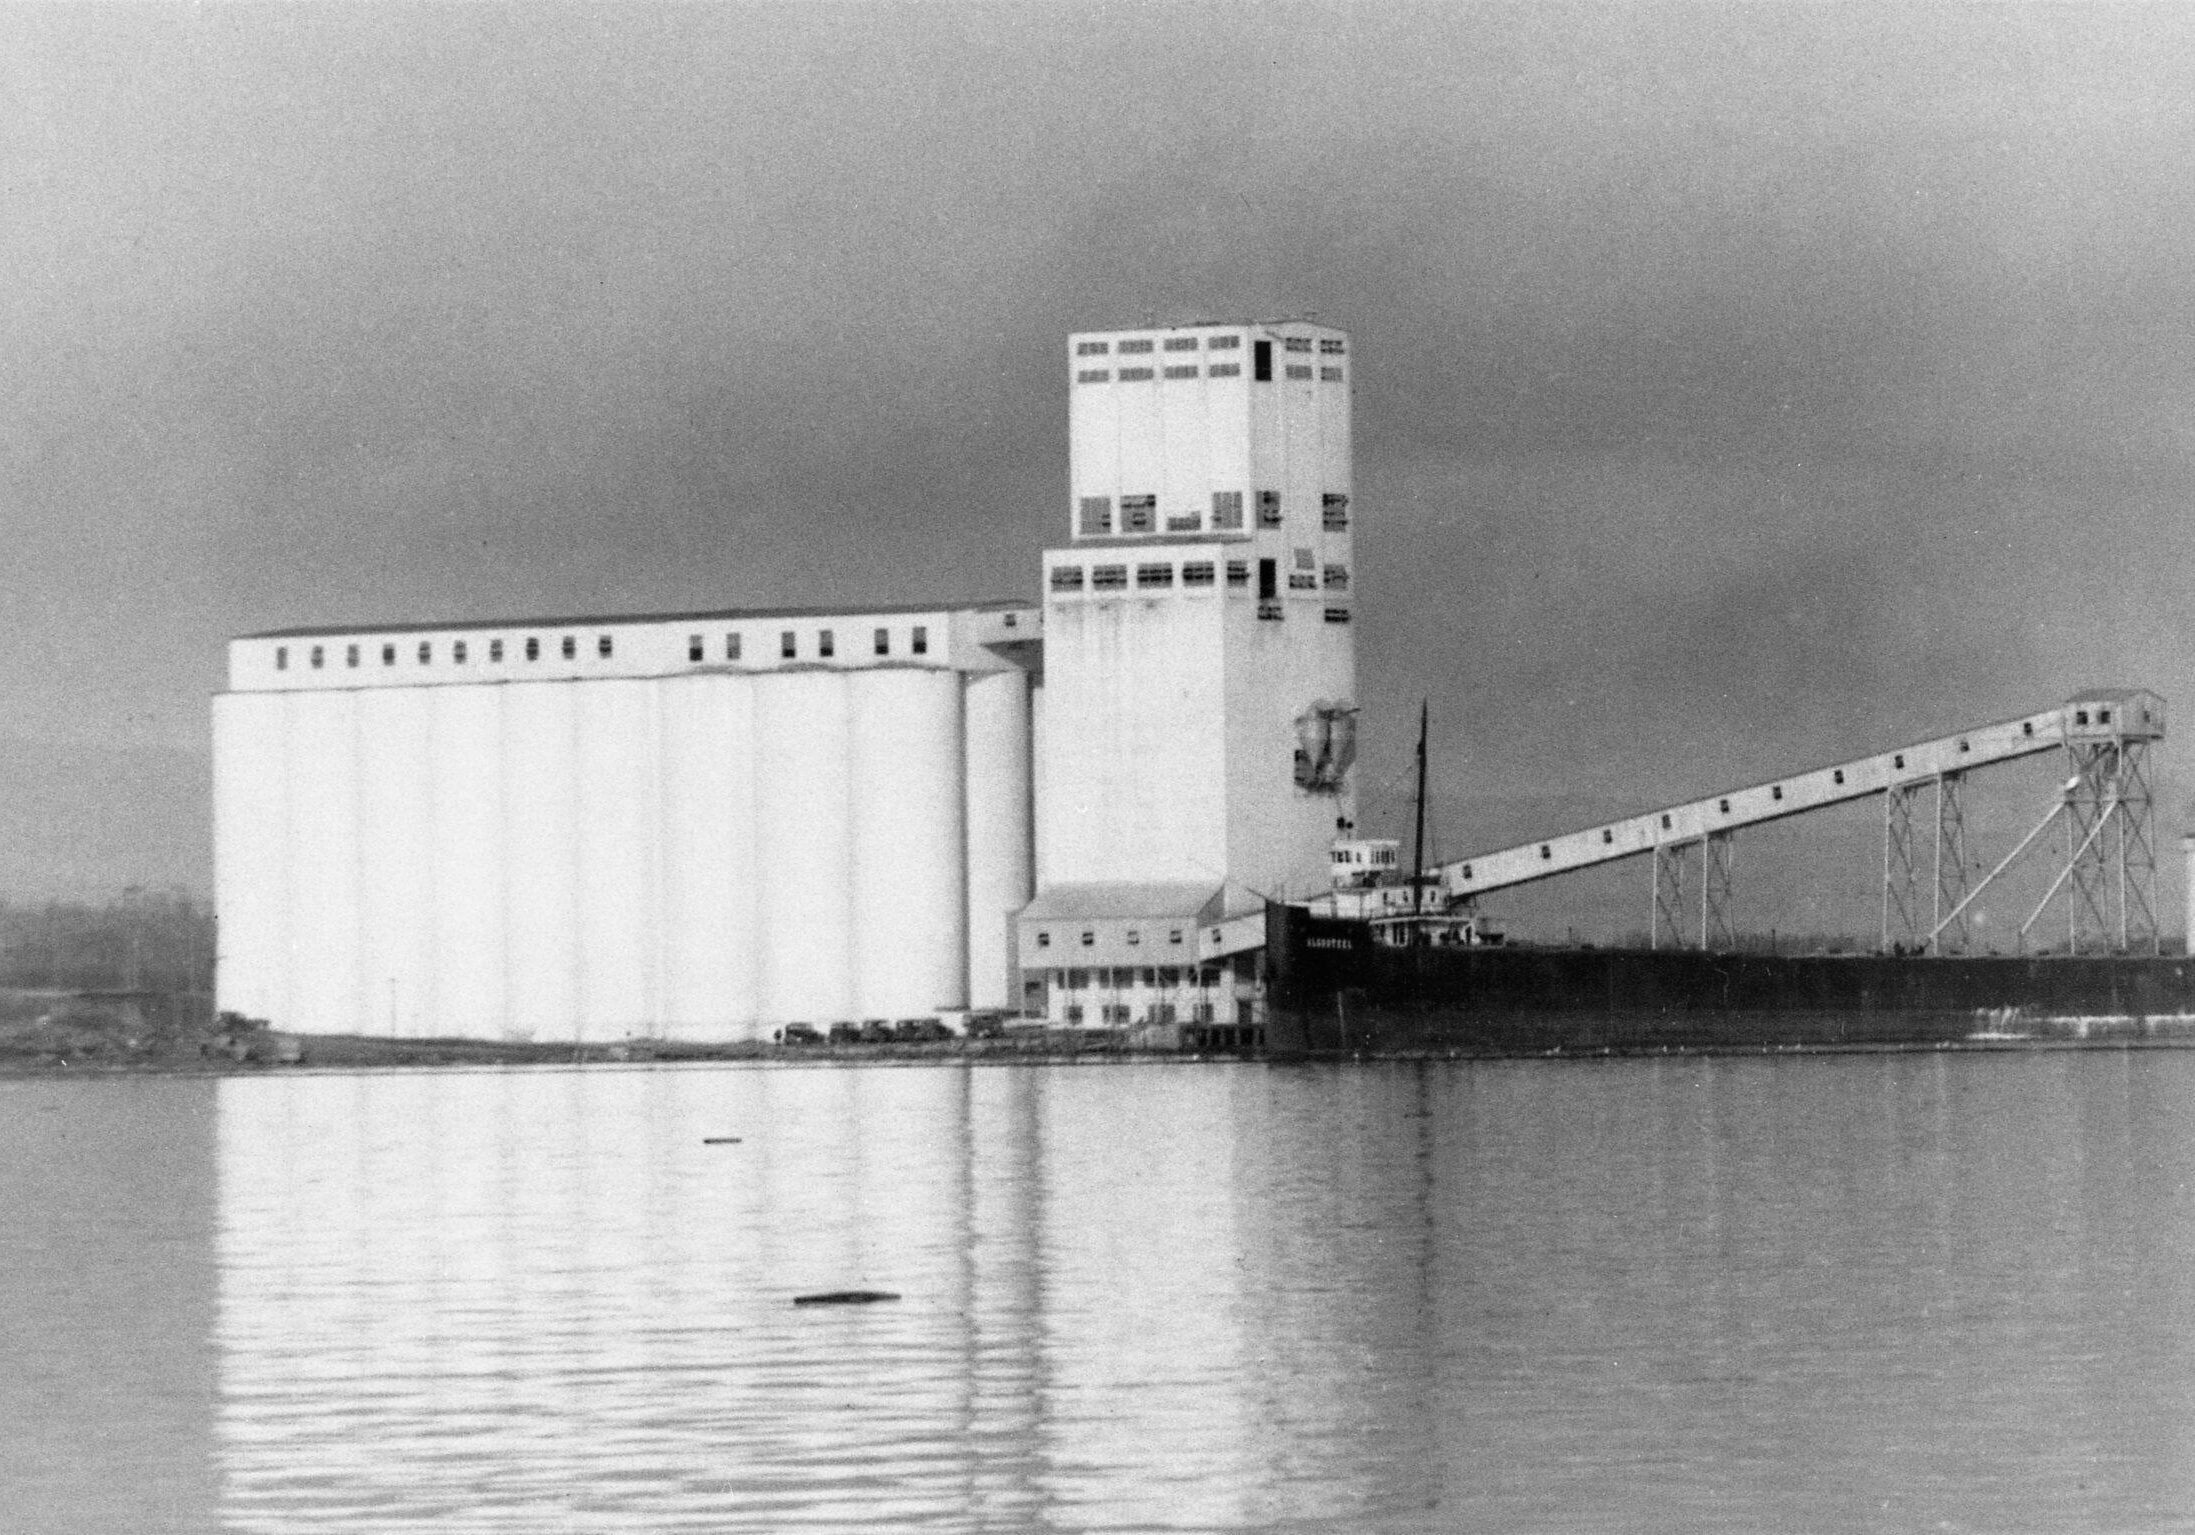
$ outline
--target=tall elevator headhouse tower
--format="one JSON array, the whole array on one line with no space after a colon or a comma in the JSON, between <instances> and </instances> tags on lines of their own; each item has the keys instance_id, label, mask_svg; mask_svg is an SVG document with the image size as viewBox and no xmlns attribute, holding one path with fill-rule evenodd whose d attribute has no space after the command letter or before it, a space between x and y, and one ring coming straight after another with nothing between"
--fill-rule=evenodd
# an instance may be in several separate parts
<instances>
[{"instance_id":1,"label":"tall elevator headhouse tower","mask_svg":"<svg viewBox=\"0 0 2195 1535\"><path fill-rule=\"evenodd\" d=\"M1353 529L1349 338L1338 330L1301 322L1198 323L1069 337L1070 496L1068 542L1046 552L1044 689L1038 744L1037 897L1019 923L1023 973L1054 988L1052 1011L1080 1005L1089 1022L1140 1022L1223 984L1193 951L1198 926L1257 909L1265 897L1303 896L1324 887L1337 822L1354 820ZM1077 977L1086 1003L1059 998Z\"/></svg>"}]
</instances>

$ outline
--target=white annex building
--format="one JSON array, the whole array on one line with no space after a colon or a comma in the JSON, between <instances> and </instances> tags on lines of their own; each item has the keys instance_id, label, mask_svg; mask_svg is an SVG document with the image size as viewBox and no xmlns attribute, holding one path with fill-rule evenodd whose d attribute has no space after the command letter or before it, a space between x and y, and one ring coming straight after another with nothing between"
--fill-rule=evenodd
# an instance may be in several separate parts
<instances>
[{"instance_id":1,"label":"white annex building","mask_svg":"<svg viewBox=\"0 0 2195 1535\"><path fill-rule=\"evenodd\" d=\"M1354 675L1347 339L1308 323L1239 323L1147 328L1070 337L1070 541L1045 555L1042 601L844 611L759 611L280 631L235 640L213 714L220 1007L304 1033L593 1041L766 1039L778 1027L993 1008L1111 1027L1248 1022L1263 899L1324 889L1336 823L1353 821Z\"/></svg>"}]
</instances>

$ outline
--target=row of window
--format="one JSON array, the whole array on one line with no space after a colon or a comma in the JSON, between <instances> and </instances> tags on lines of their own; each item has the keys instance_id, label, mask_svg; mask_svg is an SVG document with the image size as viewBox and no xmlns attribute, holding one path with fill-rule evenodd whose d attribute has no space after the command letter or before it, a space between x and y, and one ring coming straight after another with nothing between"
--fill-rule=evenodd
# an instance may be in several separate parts
<instances>
[{"instance_id":1,"label":"row of window","mask_svg":"<svg viewBox=\"0 0 2195 1535\"><path fill-rule=\"evenodd\" d=\"M1063 564L1052 567L1049 578L1049 590L1060 594L1086 590L1113 591L1128 589L1131 567L1126 564L1104 564L1087 567ZM1318 591L1348 591L1349 575L1346 565L1329 564L1289 573L1287 585L1291 591ZM1142 589L1174 587L1178 567L1170 562L1150 562L1133 565L1134 585ZM1188 560L1178 564L1179 585L1189 588L1214 587L1218 571L1214 560ZM1232 560L1225 562L1226 584L1230 587L1247 587L1249 580L1249 561Z\"/></svg>"},{"instance_id":2,"label":"row of window","mask_svg":"<svg viewBox=\"0 0 2195 1535\"><path fill-rule=\"evenodd\" d=\"M460 639L449 643L449 660L454 664L467 664L471 654L469 641ZM310 647L307 659L311 669L323 669L328 663L331 646L317 644ZM342 646L345 667L356 668L362 664L364 647L354 642ZM435 642L423 639L416 646L417 664L432 665L435 655ZM540 660L542 652L542 639L536 635L524 639L523 652L526 661ZM397 665L399 646L392 641L380 645L380 663L387 668ZM560 650L563 660L577 659L579 639L572 635L560 636ZM498 664L505 659L505 639L498 637L488 641L487 661ZM597 636L597 654L604 659L614 656L614 636L602 634ZM277 646L275 652L276 670L289 669L290 646Z\"/></svg>"},{"instance_id":3,"label":"row of window","mask_svg":"<svg viewBox=\"0 0 2195 1535\"><path fill-rule=\"evenodd\" d=\"M834 630L821 628L814 633L815 655L829 659L836 654ZM796 659L799 654L799 631L785 630L779 636L779 656L784 659ZM892 631L881 626L873 631L872 652L879 657L892 655ZM450 641L447 656L450 664L465 665L471 658L471 645L466 639ZM734 631L723 635L723 659L736 662L742 658L742 635ZM908 637L909 654L928 654L927 626L914 625ZM307 658L310 669L324 669L329 663L332 646L317 644L310 646ZM699 662L707 659L705 637L697 633L688 635L688 661ZM344 666L354 668L361 666L365 647L355 642L342 646ZM559 652L563 660L577 660L579 649L578 637L567 634L558 639ZM435 641L422 639L416 646L417 665L433 665L436 652ZM521 650L526 661L541 660L543 642L540 636L527 636ZM504 662L506 641L497 636L488 640L486 660L491 664ZM596 654L603 659L614 658L614 637L606 633L596 636ZM387 668L397 665L398 645L388 641L380 646L380 663ZM290 646L275 647L276 670L290 669Z\"/></svg>"},{"instance_id":4,"label":"row of window","mask_svg":"<svg viewBox=\"0 0 2195 1535\"><path fill-rule=\"evenodd\" d=\"M1221 985L1225 978L1225 971L1221 966L1182 966L1064 968L1055 972L1062 987L1067 990L1104 989L1126 990L1139 984L1148 988L1173 988L1185 985L1208 988ZM1049 935L1039 933L1040 940Z\"/></svg>"},{"instance_id":5,"label":"row of window","mask_svg":"<svg viewBox=\"0 0 2195 1535\"><path fill-rule=\"evenodd\" d=\"M1159 347L1166 352L1196 351L1201 339L1194 334L1165 337ZM1154 340L1147 338L1129 338L1117 342L1117 352L1123 355L1150 354L1154 348ZM1115 349L1115 344L1104 340L1086 340L1076 343L1077 356L1106 356ZM1242 337L1232 334L1218 334L1202 338L1202 344L1210 350L1229 350L1240 347ZM1318 338L1316 350L1322 355L1335 356L1346 354L1346 344L1341 338ZM1306 337L1283 337L1283 347L1288 352L1307 353L1313 350L1313 339Z\"/></svg>"},{"instance_id":6,"label":"row of window","mask_svg":"<svg viewBox=\"0 0 2195 1535\"><path fill-rule=\"evenodd\" d=\"M1078 499L1077 536L1148 535L1160 531L1156 495L1143 494L1120 496L1117 522L1112 497L1086 496ZM1198 512L1169 512L1164 521L1165 532L1240 531L1244 525L1244 494L1239 491L1213 491L1208 523ZM1321 496L1321 518L1323 531L1348 531L1349 495L1329 491ZM1285 525L1280 491L1262 490L1256 493L1256 526L1262 529L1277 529Z\"/></svg>"},{"instance_id":7,"label":"row of window","mask_svg":"<svg viewBox=\"0 0 2195 1535\"><path fill-rule=\"evenodd\" d=\"M1160 376L1169 380L1195 379L1201 376L1213 378L1241 377L1242 367L1237 363L1211 364L1201 371L1196 365L1174 365L1155 370L1150 367L1121 367L1116 370L1101 368L1081 368L1076 371L1076 383L1094 384L1112 381L1127 382L1144 382ZM1344 370L1337 366L1322 366L1315 370L1309 365L1288 364L1284 371L1289 380L1308 381L1316 377L1319 381L1337 383L1345 382ZM1257 376L1260 381L1271 381L1268 372Z\"/></svg>"},{"instance_id":8,"label":"row of window","mask_svg":"<svg viewBox=\"0 0 2195 1535\"><path fill-rule=\"evenodd\" d=\"M1201 339L1195 335L1181 335L1163 338L1163 351L1180 352L1197 350ZM1154 340L1146 338L1121 339L1117 347L1119 353L1125 355L1149 354L1154 350ZM1105 356L1114 349L1114 343L1103 340L1086 340L1076 343L1077 356ZM1228 350L1240 348L1241 336L1233 334L1218 334L1202 338L1202 344L1212 350Z\"/></svg>"}]
</instances>

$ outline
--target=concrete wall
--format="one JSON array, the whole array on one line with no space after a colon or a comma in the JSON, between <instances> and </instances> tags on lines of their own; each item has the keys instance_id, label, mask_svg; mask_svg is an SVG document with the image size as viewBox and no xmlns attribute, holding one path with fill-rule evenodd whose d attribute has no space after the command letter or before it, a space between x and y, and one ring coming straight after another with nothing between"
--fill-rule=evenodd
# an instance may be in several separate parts
<instances>
[{"instance_id":1,"label":"concrete wall","mask_svg":"<svg viewBox=\"0 0 2195 1535\"><path fill-rule=\"evenodd\" d=\"M898 665L528 682L230 692L215 699L216 879L221 928L218 1004L305 1033L595 1040L639 1037L726 1041L766 1036L784 1022L928 1015L942 1008L1003 1004L1010 980L1004 914L1026 902L1029 884L1027 674Z\"/></svg>"}]
</instances>

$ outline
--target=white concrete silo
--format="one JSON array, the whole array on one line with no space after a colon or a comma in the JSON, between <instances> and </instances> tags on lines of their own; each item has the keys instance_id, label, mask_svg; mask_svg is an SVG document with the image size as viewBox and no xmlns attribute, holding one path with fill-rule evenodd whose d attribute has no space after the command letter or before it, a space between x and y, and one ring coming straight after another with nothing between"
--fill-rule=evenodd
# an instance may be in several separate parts
<instances>
[{"instance_id":1,"label":"white concrete silo","mask_svg":"<svg viewBox=\"0 0 2195 1535\"><path fill-rule=\"evenodd\" d=\"M855 1018L850 941L851 831L848 687L845 673L808 668L770 673L757 677L756 739L758 787L756 811L763 887L759 1011L768 1022L807 1021L822 1024Z\"/></svg>"},{"instance_id":2,"label":"white concrete silo","mask_svg":"<svg viewBox=\"0 0 2195 1535\"><path fill-rule=\"evenodd\" d=\"M472 683L430 690L434 839L430 852L435 906L432 942L438 1009L436 1031L471 1038L499 1038L507 1025L506 942L507 859L504 830L504 701L508 688Z\"/></svg>"},{"instance_id":3,"label":"white concrete silo","mask_svg":"<svg viewBox=\"0 0 2195 1535\"><path fill-rule=\"evenodd\" d=\"M505 702L504 821L507 854L508 1030L514 1038L567 1041L578 1037L578 918L577 755L575 733L574 683L544 682L509 685Z\"/></svg>"},{"instance_id":4,"label":"white concrete silo","mask_svg":"<svg viewBox=\"0 0 2195 1535\"><path fill-rule=\"evenodd\" d=\"M577 791L574 813L578 848L579 1038L596 1042L652 1033L659 1008L657 877L657 764L653 690L648 681L604 678L575 686Z\"/></svg>"},{"instance_id":5,"label":"white concrete silo","mask_svg":"<svg viewBox=\"0 0 2195 1535\"><path fill-rule=\"evenodd\" d=\"M290 857L296 860L291 913L293 991L281 1027L320 1033L364 1033L368 1022L361 985L363 922L362 813L357 690L328 690L292 694L285 738L289 757L289 780L296 789L290 801Z\"/></svg>"},{"instance_id":6,"label":"white concrete silo","mask_svg":"<svg viewBox=\"0 0 2195 1535\"><path fill-rule=\"evenodd\" d=\"M661 801L664 910L662 1031L667 1038L734 1042L754 1038L761 882L757 863L755 685L752 677L720 672L664 679L659 685L662 777Z\"/></svg>"},{"instance_id":7,"label":"white concrete silo","mask_svg":"<svg viewBox=\"0 0 2195 1535\"><path fill-rule=\"evenodd\" d=\"M979 1009L1007 1008L1019 1004L1010 987L1013 919L1032 896L1031 698L1027 672L1013 668L969 675L964 680L967 1006Z\"/></svg>"},{"instance_id":8,"label":"white concrete silo","mask_svg":"<svg viewBox=\"0 0 2195 1535\"><path fill-rule=\"evenodd\" d=\"M379 1036L416 1037L436 1032L433 978L433 800L430 705L423 689L364 689L355 694L359 784L361 924L358 1033ZM301 867L300 883L320 878L319 871Z\"/></svg>"},{"instance_id":9,"label":"white concrete silo","mask_svg":"<svg viewBox=\"0 0 2195 1535\"><path fill-rule=\"evenodd\" d=\"M854 673L849 680L851 803L850 949L855 1017L896 1019L966 1005L966 917L961 686L957 673L937 668L877 668Z\"/></svg>"}]
</instances>

